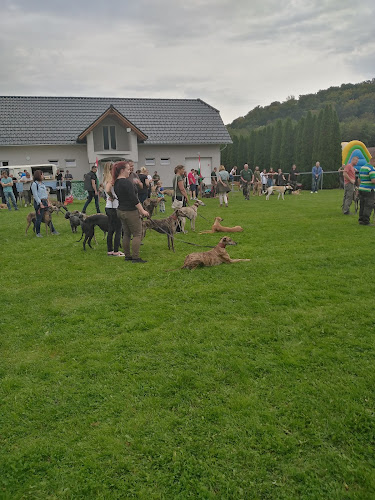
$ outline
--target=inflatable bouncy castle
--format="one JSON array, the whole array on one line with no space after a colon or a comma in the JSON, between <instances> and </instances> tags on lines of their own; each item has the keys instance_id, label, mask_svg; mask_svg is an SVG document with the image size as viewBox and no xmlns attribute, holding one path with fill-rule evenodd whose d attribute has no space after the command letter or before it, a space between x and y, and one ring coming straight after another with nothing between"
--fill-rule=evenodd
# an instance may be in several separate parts
<instances>
[{"instance_id":1,"label":"inflatable bouncy castle","mask_svg":"<svg viewBox=\"0 0 375 500\"><path fill-rule=\"evenodd\" d=\"M363 142L356 140L354 140L348 143L342 143L342 164L345 165L351 162L353 156L359 156L359 161L355 168L359 171L362 166L369 163L372 157L367 148Z\"/></svg>"}]
</instances>

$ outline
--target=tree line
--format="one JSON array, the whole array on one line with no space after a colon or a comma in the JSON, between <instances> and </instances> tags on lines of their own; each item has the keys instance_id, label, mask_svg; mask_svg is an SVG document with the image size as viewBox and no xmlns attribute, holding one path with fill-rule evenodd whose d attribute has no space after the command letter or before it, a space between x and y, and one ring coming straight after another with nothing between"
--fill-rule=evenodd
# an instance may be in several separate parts
<instances>
[{"instance_id":1,"label":"tree line","mask_svg":"<svg viewBox=\"0 0 375 500\"><path fill-rule=\"evenodd\" d=\"M244 117L239 117L227 126L230 133L245 131L249 133L254 129L272 124L278 119L284 120L290 118L296 123L310 111L315 115L327 105L331 105L336 111L340 125L341 141L361 140L369 147L375 146L375 78L358 84L343 84L339 87L331 87L325 90L321 90L314 94L300 95L298 99L291 95L283 102L276 101L265 107L257 106Z\"/></svg>"},{"instance_id":2,"label":"tree line","mask_svg":"<svg viewBox=\"0 0 375 500\"><path fill-rule=\"evenodd\" d=\"M221 163L229 170L235 165L241 169L246 162L252 170L257 166L262 170L272 168L276 171L280 168L285 172L289 172L293 164L297 164L297 169L301 172L311 172L312 166L319 160L324 171L337 171L342 161L342 152L339 120L335 110L331 105L327 105L315 115L310 111L297 122L293 121L290 117L283 120L279 119L272 124L254 129L249 132L231 133L233 143L222 147L221 156ZM337 187L339 183L338 175L325 176L325 187ZM308 176L301 176L301 182L308 187L311 180Z\"/></svg>"}]
</instances>

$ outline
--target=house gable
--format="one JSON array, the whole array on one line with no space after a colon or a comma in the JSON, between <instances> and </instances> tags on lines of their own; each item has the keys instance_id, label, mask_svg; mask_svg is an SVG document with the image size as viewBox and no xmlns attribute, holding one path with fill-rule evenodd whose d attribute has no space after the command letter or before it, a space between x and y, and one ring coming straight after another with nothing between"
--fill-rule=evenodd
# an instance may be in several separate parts
<instances>
[{"instance_id":1,"label":"house gable","mask_svg":"<svg viewBox=\"0 0 375 500\"><path fill-rule=\"evenodd\" d=\"M147 140L147 135L145 134L111 105L105 112L101 115L79 135L77 141L80 142L84 141L87 135L95 129L98 129L99 125L104 126L108 126L108 123L113 124L117 123L121 125L124 129L129 129L133 131L137 136L138 140L143 141ZM94 131L94 140L97 135Z\"/></svg>"}]
</instances>

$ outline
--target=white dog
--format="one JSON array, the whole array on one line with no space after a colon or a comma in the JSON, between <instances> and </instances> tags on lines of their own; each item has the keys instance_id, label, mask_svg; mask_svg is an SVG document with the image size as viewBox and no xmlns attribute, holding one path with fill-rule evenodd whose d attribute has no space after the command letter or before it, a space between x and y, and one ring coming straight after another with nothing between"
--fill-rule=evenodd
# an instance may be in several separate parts
<instances>
[{"instance_id":1,"label":"white dog","mask_svg":"<svg viewBox=\"0 0 375 500\"><path fill-rule=\"evenodd\" d=\"M286 190L292 190L293 188L288 184L285 186L272 186L268 187L266 191L267 195L266 196L266 200L269 200L269 198L273 191L277 192L278 194L278 199L279 199L281 195L283 200L284 200L284 195Z\"/></svg>"},{"instance_id":2,"label":"white dog","mask_svg":"<svg viewBox=\"0 0 375 500\"><path fill-rule=\"evenodd\" d=\"M181 217L180 220L180 226L183 233L185 233L185 228L186 218L190 219L191 230L195 232L195 223L197 216L197 211L199 206L205 206L204 202L201 202L203 201L196 199L193 205L187 207L183 207L179 210L185 214L185 217Z\"/></svg>"}]
</instances>

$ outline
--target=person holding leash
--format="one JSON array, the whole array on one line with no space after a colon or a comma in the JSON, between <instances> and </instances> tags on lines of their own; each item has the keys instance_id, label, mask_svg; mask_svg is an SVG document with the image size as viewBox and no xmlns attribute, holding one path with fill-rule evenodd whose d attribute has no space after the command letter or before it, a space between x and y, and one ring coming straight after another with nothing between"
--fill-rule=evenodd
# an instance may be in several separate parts
<instances>
[{"instance_id":1,"label":"person holding leash","mask_svg":"<svg viewBox=\"0 0 375 500\"><path fill-rule=\"evenodd\" d=\"M88 192L87 200L82 210L82 213L86 213L87 206L91 203L92 199L94 199L97 213L100 213L99 199L98 190L98 179L96 174L97 172L97 166L93 165L90 172L85 175L85 188Z\"/></svg>"},{"instance_id":2,"label":"person holding leash","mask_svg":"<svg viewBox=\"0 0 375 500\"><path fill-rule=\"evenodd\" d=\"M128 178L131 171L129 162L123 161L115 163L112 167L112 184L119 203L117 210L117 216L121 221L123 232L123 247L126 261L131 261L134 263L147 263L139 255L142 236L142 223L141 216L149 217L149 213L144 209L138 198L133 181ZM131 255L130 243L132 235L132 253ZM111 191L107 190L107 194L111 196Z\"/></svg>"},{"instance_id":3,"label":"person holding leash","mask_svg":"<svg viewBox=\"0 0 375 500\"><path fill-rule=\"evenodd\" d=\"M34 207L36 214L36 220L35 225L36 237L40 238L44 237L40 233L40 228L43 218L45 210L48 209L48 192L46 187L43 181L45 176L41 170L36 170L34 173L34 181L31 186L31 190L33 195L34 201ZM51 232L54 236L59 234L54 227L51 220L50 226Z\"/></svg>"}]
</instances>

